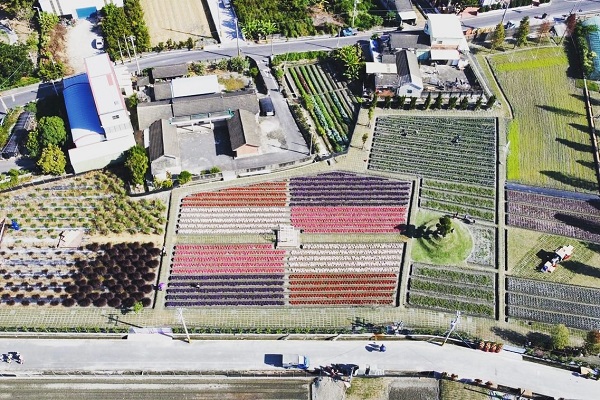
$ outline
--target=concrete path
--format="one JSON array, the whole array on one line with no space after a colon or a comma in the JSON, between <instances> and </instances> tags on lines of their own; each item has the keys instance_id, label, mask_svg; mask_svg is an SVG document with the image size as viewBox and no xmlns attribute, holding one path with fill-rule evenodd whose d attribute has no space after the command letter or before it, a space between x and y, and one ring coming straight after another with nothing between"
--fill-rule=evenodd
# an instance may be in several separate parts
<instances>
[{"instance_id":1,"label":"concrete path","mask_svg":"<svg viewBox=\"0 0 600 400\"><path fill-rule=\"evenodd\" d=\"M102 373L112 373L122 371L190 371L199 372L277 370L282 369L264 362L276 358L268 355L287 353L300 353L308 356L312 367L324 366L333 363L369 364L373 368L398 371L432 371L454 373L460 378L479 379L517 388L525 388L548 395L573 399L597 399L597 382L585 379L567 371L523 361L519 355L504 351L498 354L448 345L442 347L434 343L406 341L386 343L387 351L383 353L367 351L369 341L334 342L328 341L194 341L190 344L165 338L154 340L70 340L0 339L0 352L20 351L25 361L22 365L15 363L0 363L0 372L24 377L44 371L60 373L84 371Z\"/></svg>"}]
</instances>

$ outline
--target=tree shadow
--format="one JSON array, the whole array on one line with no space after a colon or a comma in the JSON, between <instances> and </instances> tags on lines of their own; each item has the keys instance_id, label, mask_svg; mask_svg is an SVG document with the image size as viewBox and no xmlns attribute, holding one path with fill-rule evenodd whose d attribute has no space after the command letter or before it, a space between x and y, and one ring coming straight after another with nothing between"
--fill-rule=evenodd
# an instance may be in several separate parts
<instances>
[{"instance_id":1,"label":"tree shadow","mask_svg":"<svg viewBox=\"0 0 600 400\"><path fill-rule=\"evenodd\" d=\"M538 347L545 348L545 349L550 348L551 342L551 337L546 334L538 332L530 332L526 334L526 339L528 343L528 346Z\"/></svg>"},{"instance_id":2,"label":"tree shadow","mask_svg":"<svg viewBox=\"0 0 600 400\"><path fill-rule=\"evenodd\" d=\"M492 327L491 329L493 333L505 341L509 342L516 345L522 345L526 343L527 337L523 334L510 329L508 329L497 327Z\"/></svg>"},{"instance_id":3,"label":"tree shadow","mask_svg":"<svg viewBox=\"0 0 600 400\"><path fill-rule=\"evenodd\" d=\"M591 169L595 169L596 167L596 166L595 162L592 161L576 160L577 163L583 166Z\"/></svg>"},{"instance_id":4,"label":"tree shadow","mask_svg":"<svg viewBox=\"0 0 600 400\"><path fill-rule=\"evenodd\" d=\"M417 239L419 238L430 239L434 235L435 231L429 228L424 224L420 225L418 227L412 224L401 224L394 227L397 229L409 238L413 238Z\"/></svg>"},{"instance_id":5,"label":"tree shadow","mask_svg":"<svg viewBox=\"0 0 600 400\"><path fill-rule=\"evenodd\" d=\"M552 112L562 116L569 117L574 117L583 116L584 114L574 111L562 108L546 105L536 105L536 107L540 108L546 111Z\"/></svg>"},{"instance_id":6,"label":"tree shadow","mask_svg":"<svg viewBox=\"0 0 600 400\"><path fill-rule=\"evenodd\" d=\"M569 260L560 264L562 268L564 268L574 273L579 275L583 275L594 278L600 278L600 268L596 268L576 260Z\"/></svg>"},{"instance_id":7,"label":"tree shadow","mask_svg":"<svg viewBox=\"0 0 600 400\"><path fill-rule=\"evenodd\" d=\"M560 143L564 145L577 151L589 153L593 152L593 147L590 145L577 142L568 139L560 138L556 138L555 140Z\"/></svg>"},{"instance_id":8,"label":"tree shadow","mask_svg":"<svg viewBox=\"0 0 600 400\"><path fill-rule=\"evenodd\" d=\"M576 123L569 123L569 125L575 129L580 131L586 134L589 134L590 130L589 126L587 125L580 124Z\"/></svg>"},{"instance_id":9,"label":"tree shadow","mask_svg":"<svg viewBox=\"0 0 600 400\"><path fill-rule=\"evenodd\" d=\"M575 79L581 78L582 74L581 72L579 59L577 51L571 40L563 40L563 45L566 55L568 59L568 67L566 71L567 77Z\"/></svg>"},{"instance_id":10,"label":"tree shadow","mask_svg":"<svg viewBox=\"0 0 600 400\"><path fill-rule=\"evenodd\" d=\"M557 181L569 186L590 191L598 191L598 186L597 182L593 182L560 172L554 171L540 171L540 173Z\"/></svg>"},{"instance_id":11,"label":"tree shadow","mask_svg":"<svg viewBox=\"0 0 600 400\"><path fill-rule=\"evenodd\" d=\"M541 249L543 250L539 250L536 254L537 257L543 262L550 260L553 257L554 253L555 252L545 250Z\"/></svg>"},{"instance_id":12,"label":"tree shadow","mask_svg":"<svg viewBox=\"0 0 600 400\"><path fill-rule=\"evenodd\" d=\"M562 213L557 213L553 216L558 220L569 225L586 231L591 233L598 234L600 233L600 224L596 221L588 219L581 218L576 216Z\"/></svg>"},{"instance_id":13,"label":"tree shadow","mask_svg":"<svg viewBox=\"0 0 600 400\"><path fill-rule=\"evenodd\" d=\"M600 105L600 99L596 99L592 97L589 97L591 105L596 106ZM573 94L572 92L571 96L583 102L585 102L585 96L578 94Z\"/></svg>"}]
</instances>

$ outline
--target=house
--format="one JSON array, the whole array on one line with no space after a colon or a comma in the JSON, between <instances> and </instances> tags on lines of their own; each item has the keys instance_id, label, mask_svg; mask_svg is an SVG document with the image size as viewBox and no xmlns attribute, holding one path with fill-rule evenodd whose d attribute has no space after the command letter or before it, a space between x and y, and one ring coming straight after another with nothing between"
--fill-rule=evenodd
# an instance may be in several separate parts
<instances>
[{"instance_id":1,"label":"house","mask_svg":"<svg viewBox=\"0 0 600 400\"><path fill-rule=\"evenodd\" d=\"M172 98L176 98L190 96L219 93L221 90L217 75L206 75L204 76L197 76L185 78L178 78L170 81Z\"/></svg>"},{"instance_id":2,"label":"house","mask_svg":"<svg viewBox=\"0 0 600 400\"><path fill-rule=\"evenodd\" d=\"M586 20L582 24L587 27L592 27L591 31L587 35L587 39L590 50L595 54L593 58L593 70L590 74L588 78L594 80L600 80L600 59L599 55L600 49L600 17L595 16Z\"/></svg>"},{"instance_id":3,"label":"house","mask_svg":"<svg viewBox=\"0 0 600 400\"><path fill-rule=\"evenodd\" d=\"M133 134L133 129L112 63L105 52L85 59L86 73L77 75L64 79L63 84L64 88L63 93L69 124L71 137L74 147L68 150L70 162L76 173L103 168L110 164L120 161L125 151L135 145Z\"/></svg>"},{"instance_id":4,"label":"house","mask_svg":"<svg viewBox=\"0 0 600 400\"><path fill-rule=\"evenodd\" d=\"M424 32L429 35L430 41L430 60L456 65L460 59L460 52L465 52L469 50L468 44L464 35L461 23L458 16L451 14L427 14L427 20L425 24Z\"/></svg>"},{"instance_id":5,"label":"house","mask_svg":"<svg viewBox=\"0 0 600 400\"><path fill-rule=\"evenodd\" d=\"M423 82L417 58L415 54L407 50L403 50L397 53L396 61L398 81L396 89L396 95L400 96L415 97L420 97L423 88Z\"/></svg>"},{"instance_id":6,"label":"house","mask_svg":"<svg viewBox=\"0 0 600 400\"><path fill-rule=\"evenodd\" d=\"M123 0L38 0L41 11L52 14L75 19L84 19L89 17L103 8L107 4L111 3L118 7L123 7Z\"/></svg>"},{"instance_id":7,"label":"house","mask_svg":"<svg viewBox=\"0 0 600 400\"><path fill-rule=\"evenodd\" d=\"M167 80L182 77L188 74L188 68L187 64L176 64L174 65L160 66L152 68L150 74L152 79L150 80L153 82L157 80Z\"/></svg>"},{"instance_id":8,"label":"house","mask_svg":"<svg viewBox=\"0 0 600 400\"><path fill-rule=\"evenodd\" d=\"M412 5L411 0L394 0L395 8L402 23L408 23L414 25L416 25L417 16L414 10Z\"/></svg>"},{"instance_id":9,"label":"house","mask_svg":"<svg viewBox=\"0 0 600 400\"><path fill-rule=\"evenodd\" d=\"M409 50L415 53L418 60L423 61L429 59L430 43L429 35L420 30L416 30L414 31L392 32L385 36L382 36L381 46L383 55L395 55L395 53L401 50Z\"/></svg>"},{"instance_id":10,"label":"house","mask_svg":"<svg viewBox=\"0 0 600 400\"><path fill-rule=\"evenodd\" d=\"M255 155L259 154L260 146L260 142L259 127L256 119L256 115L246 110L241 109L234 112L233 117L227 120L227 124L230 140L232 150L235 152L235 157L237 158Z\"/></svg>"},{"instance_id":11,"label":"house","mask_svg":"<svg viewBox=\"0 0 600 400\"><path fill-rule=\"evenodd\" d=\"M158 179L166 179L168 174L177 175L182 171L180 151L177 134L177 128L170 124L168 120L160 119L151 124L147 131L149 145L148 150L150 164L151 174Z\"/></svg>"}]
</instances>

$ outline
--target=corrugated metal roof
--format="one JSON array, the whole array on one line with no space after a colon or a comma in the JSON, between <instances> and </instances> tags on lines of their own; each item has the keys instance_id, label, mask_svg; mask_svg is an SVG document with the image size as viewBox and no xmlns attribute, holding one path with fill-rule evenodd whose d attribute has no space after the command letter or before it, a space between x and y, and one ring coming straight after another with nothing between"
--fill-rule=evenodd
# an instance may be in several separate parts
<instances>
[{"instance_id":1,"label":"corrugated metal roof","mask_svg":"<svg viewBox=\"0 0 600 400\"><path fill-rule=\"evenodd\" d=\"M415 54L407 50L403 50L397 53L397 58L396 62L399 80L399 86L410 83L419 88L423 88L422 78L417 58Z\"/></svg>"},{"instance_id":2,"label":"corrugated metal roof","mask_svg":"<svg viewBox=\"0 0 600 400\"><path fill-rule=\"evenodd\" d=\"M153 122L149 129L149 157L151 162L156 160L164 155L168 155L174 157L180 157L180 151L177 136L177 130L175 126L170 125L169 121L164 119Z\"/></svg>"},{"instance_id":3,"label":"corrugated metal roof","mask_svg":"<svg viewBox=\"0 0 600 400\"><path fill-rule=\"evenodd\" d=\"M188 69L187 64L176 64L174 65L160 66L152 68L151 74L153 79L159 79L172 78L184 76L188 73Z\"/></svg>"},{"instance_id":4,"label":"corrugated metal roof","mask_svg":"<svg viewBox=\"0 0 600 400\"><path fill-rule=\"evenodd\" d=\"M230 119L227 122L231 145L232 150L236 151L236 150L245 145L259 147L260 145L259 127L255 115L246 110L239 110L234 112L234 116Z\"/></svg>"},{"instance_id":5,"label":"corrugated metal roof","mask_svg":"<svg viewBox=\"0 0 600 400\"><path fill-rule=\"evenodd\" d=\"M79 147L101 142L105 140L104 131L100 125L100 121L97 113L91 88L86 74L82 74L64 79L64 87L63 94L73 141L76 147Z\"/></svg>"},{"instance_id":6,"label":"corrugated metal roof","mask_svg":"<svg viewBox=\"0 0 600 400\"><path fill-rule=\"evenodd\" d=\"M171 82L171 91L173 99L174 98L217 93L221 91L217 76L215 75L207 75L205 76L197 76L186 78L173 79Z\"/></svg>"}]
</instances>

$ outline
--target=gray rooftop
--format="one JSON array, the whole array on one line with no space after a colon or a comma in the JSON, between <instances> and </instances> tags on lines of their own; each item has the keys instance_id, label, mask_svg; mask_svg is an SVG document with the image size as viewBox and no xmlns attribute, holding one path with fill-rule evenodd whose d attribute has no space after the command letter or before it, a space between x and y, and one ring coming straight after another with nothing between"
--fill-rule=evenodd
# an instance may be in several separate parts
<instances>
[{"instance_id":1,"label":"gray rooftop","mask_svg":"<svg viewBox=\"0 0 600 400\"><path fill-rule=\"evenodd\" d=\"M231 110L244 109L256 115L259 111L259 106L257 96L253 89L248 91L239 91L228 93L221 93L206 95L191 96L172 99L173 111L174 116L185 116L195 114L200 114Z\"/></svg>"},{"instance_id":2,"label":"gray rooftop","mask_svg":"<svg viewBox=\"0 0 600 400\"><path fill-rule=\"evenodd\" d=\"M401 50L397 55L396 63L399 82L399 86L410 83L418 87L423 88L423 82L417 58L415 54L407 50Z\"/></svg>"},{"instance_id":3,"label":"gray rooftop","mask_svg":"<svg viewBox=\"0 0 600 400\"><path fill-rule=\"evenodd\" d=\"M260 147L259 127L256 119L256 115L246 110L242 109L234 112L234 116L230 119L227 122L232 150L236 150L245 145L249 145L257 147Z\"/></svg>"},{"instance_id":4,"label":"gray rooftop","mask_svg":"<svg viewBox=\"0 0 600 400\"><path fill-rule=\"evenodd\" d=\"M152 102L148 102L138 103L137 108L137 112L139 129L143 130L147 128L155 121L162 119L168 119L173 117L171 104L170 100L161 100L163 101Z\"/></svg>"},{"instance_id":5,"label":"gray rooftop","mask_svg":"<svg viewBox=\"0 0 600 400\"><path fill-rule=\"evenodd\" d=\"M153 80L159 79L163 79L179 77L184 76L188 73L188 69L187 64L176 64L174 65L160 66L152 68L151 74Z\"/></svg>"},{"instance_id":6,"label":"gray rooftop","mask_svg":"<svg viewBox=\"0 0 600 400\"><path fill-rule=\"evenodd\" d=\"M389 35L388 50L392 52L396 49L429 49L430 45L430 39L428 35L420 30L418 31L392 32Z\"/></svg>"},{"instance_id":7,"label":"gray rooftop","mask_svg":"<svg viewBox=\"0 0 600 400\"><path fill-rule=\"evenodd\" d=\"M413 11L411 0L395 0L394 2L396 10L399 12Z\"/></svg>"},{"instance_id":8,"label":"gray rooftop","mask_svg":"<svg viewBox=\"0 0 600 400\"><path fill-rule=\"evenodd\" d=\"M164 119L156 121L149 126L149 157L151 162L165 155L180 158L180 152L177 137L177 130L175 126L170 125L169 121Z\"/></svg>"},{"instance_id":9,"label":"gray rooftop","mask_svg":"<svg viewBox=\"0 0 600 400\"><path fill-rule=\"evenodd\" d=\"M170 82L157 82L153 84L152 96L154 101L157 101L171 99L172 97L171 85Z\"/></svg>"}]
</instances>

